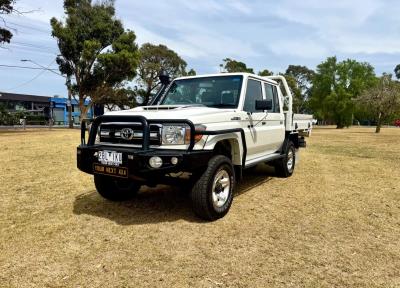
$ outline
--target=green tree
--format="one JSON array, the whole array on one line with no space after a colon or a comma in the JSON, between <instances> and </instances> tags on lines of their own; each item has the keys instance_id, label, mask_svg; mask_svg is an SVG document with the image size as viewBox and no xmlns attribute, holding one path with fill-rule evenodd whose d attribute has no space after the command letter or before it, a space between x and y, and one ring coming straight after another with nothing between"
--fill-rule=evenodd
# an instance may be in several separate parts
<instances>
[{"instance_id":1,"label":"green tree","mask_svg":"<svg viewBox=\"0 0 400 288\"><path fill-rule=\"evenodd\" d=\"M95 91L96 97L96 104L100 104L106 106L110 111L116 107L123 109L126 107L133 107L137 105L135 99L136 93L130 88L126 88L124 83L119 83L112 87L105 84L98 86Z\"/></svg>"},{"instance_id":2,"label":"green tree","mask_svg":"<svg viewBox=\"0 0 400 288\"><path fill-rule=\"evenodd\" d=\"M138 78L141 89L139 89L139 94L143 99L143 105L147 104L151 96L161 85L158 77L161 70L166 71L172 79L180 76L187 75L186 69L187 63L174 51L163 45L155 45L148 43L144 43L140 49L140 60L138 68ZM196 72L192 69L188 73Z\"/></svg>"},{"instance_id":3,"label":"green tree","mask_svg":"<svg viewBox=\"0 0 400 288\"><path fill-rule=\"evenodd\" d=\"M15 10L14 8L15 0L0 0L0 24L4 25L5 27L0 26L0 45L6 43L10 43L10 41L13 35L9 28L6 26L6 22L5 21L1 15L12 14Z\"/></svg>"},{"instance_id":4,"label":"green tree","mask_svg":"<svg viewBox=\"0 0 400 288\"><path fill-rule=\"evenodd\" d=\"M354 99L358 97L364 90L372 86L376 79L373 67L367 63L362 63L349 59L338 63L336 57L330 57L325 61L317 66L317 70L312 82L313 85L311 91L310 106L313 110L316 117L321 120L333 120L336 124L338 128L343 128L351 125L355 108L355 104Z\"/></svg>"},{"instance_id":5,"label":"green tree","mask_svg":"<svg viewBox=\"0 0 400 288\"><path fill-rule=\"evenodd\" d=\"M265 69L263 70L258 72L258 75L261 76L272 76L274 73L271 71L267 69Z\"/></svg>"},{"instance_id":6,"label":"green tree","mask_svg":"<svg viewBox=\"0 0 400 288\"><path fill-rule=\"evenodd\" d=\"M283 74L286 80L292 95L293 99L293 112L296 113L300 113L300 109L301 110L304 103L301 93L301 91L298 87L296 80L292 75L287 75ZM283 87L281 87L282 92L283 91Z\"/></svg>"},{"instance_id":7,"label":"green tree","mask_svg":"<svg viewBox=\"0 0 400 288\"><path fill-rule=\"evenodd\" d=\"M192 68L187 72L186 71L186 76L195 76L197 74L195 70Z\"/></svg>"},{"instance_id":8,"label":"green tree","mask_svg":"<svg viewBox=\"0 0 400 288\"><path fill-rule=\"evenodd\" d=\"M248 68L245 63L234 60L229 58L225 58L224 60L223 58L223 64L220 64L220 67L226 72L230 73L239 72L254 73L254 71L252 68Z\"/></svg>"},{"instance_id":9,"label":"green tree","mask_svg":"<svg viewBox=\"0 0 400 288\"><path fill-rule=\"evenodd\" d=\"M296 91L294 99L293 108L297 113L304 112L307 107L307 103L309 96L313 78L315 73L314 71L310 69L305 66L295 65L289 65L285 73L286 78L291 77L295 80Z\"/></svg>"},{"instance_id":10,"label":"green tree","mask_svg":"<svg viewBox=\"0 0 400 288\"><path fill-rule=\"evenodd\" d=\"M375 85L365 90L362 94L358 96L357 101L362 106L373 115L377 122L376 133L380 132L383 122L393 120L396 114L400 113L400 84L396 81L392 81L392 75L388 74L384 74L383 76L379 78Z\"/></svg>"},{"instance_id":11,"label":"green tree","mask_svg":"<svg viewBox=\"0 0 400 288\"><path fill-rule=\"evenodd\" d=\"M99 92L98 87L105 86L109 88L115 87L124 81L133 79L136 75L136 70L139 59L138 47L135 42L136 37L133 31L125 31L120 20L115 18L115 9L112 1L98 2L94 4L89 0L64 0L64 8L66 16L65 22L60 21L55 18L51 18L52 36L56 38L61 55L56 58L61 73L69 77L74 76L75 80L71 84L74 94L78 96L81 119L85 117L90 106L84 107L85 99L91 99L92 103L96 103Z\"/></svg>"},{"instance_id":12,"label":"green tree","mask_svg":"<svg viewBox=\"0 0 400 288\"><path fill-rule=\"evenodd\" d=\"M14 120L12 116L6 108L4 104L2 103L0 103L0 125L13 125Z\"/></svg>"},{"instance_id":13,"label":"green tree","mask_svg":"<svg viewBox=\"0 0 400 288\"><path fill-rule=\"evenodd\" d=\"M398 64L395 68L394 70L396 78L399 79L400 79L400 64Z\"/></svg>"}]
</instances>

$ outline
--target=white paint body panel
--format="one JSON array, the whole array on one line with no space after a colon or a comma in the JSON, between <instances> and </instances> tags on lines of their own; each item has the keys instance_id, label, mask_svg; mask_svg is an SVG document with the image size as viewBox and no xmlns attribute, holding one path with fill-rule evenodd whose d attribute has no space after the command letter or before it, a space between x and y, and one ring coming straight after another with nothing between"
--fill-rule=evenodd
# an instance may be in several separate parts
<instances>
[{"instance_id":1,"label":"white paint body panel","mask_svg":"<svg viewBox=\"0 0 400 288\"><path fill-rule=\"evenodd\" d=\"M282 76L262 77L256 75L245 73L225 73L223 74L214 74L176 78L179 79L188 79L198 77L203 77L233 75L239 75L243 76L243 83L239 103L237 109L223 109L200 106L181 105L173 106L164 105L140 107L128 110L108 112L105 115L122 115L143 116L148 119L152 120L163 119L175 119L189 120L196 125L200 124L206 126L208 131L213 131L238 128L242 128L245 132L247 149L246 164L253 164L259 160L268 159L269 155L275 155L282 145L285 139L285 131L295 131L294 126L294 122L302 129L307 129L311 130L312 124L312 116L297 114L293 118L292 109L292 97L286 83L286 81ZM269 113L262 111L250 114L243 110L247 85L246 85L249 78L265 83L271 84L277 87L280 111L277 113ZM235 165L241 165L241 161L244 150L240 133L230 133L228 134L203 136L202 140L195 144L194 150L212 150L219 141L224 140L229 140L236 145L233 157L233 161ZM164 145L153 148L160 149L187 149L188 145ZM285 95L279 89L278 83L273 80L278 80L283 81L283 86L285 89ZM285 97L288 99L287 107L290 109L283 111Z\"/></svg>"}]
</instances>

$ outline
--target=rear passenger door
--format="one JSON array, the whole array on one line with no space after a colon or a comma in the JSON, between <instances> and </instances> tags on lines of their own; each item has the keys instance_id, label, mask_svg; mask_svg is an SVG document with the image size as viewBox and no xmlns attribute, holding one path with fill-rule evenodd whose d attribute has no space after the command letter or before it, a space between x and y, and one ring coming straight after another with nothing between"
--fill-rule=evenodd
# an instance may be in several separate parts
<instances>
[{"instance_id":1,"label":"rear passenger door","mask_svg":"<svg viewBox=\"0 0 400 288\"><path fill-rule=\"evenodd\" d=\"M263 82L255 79L249 78L247 84L244 102L243 107L243 111L247 113L246 119L242 119L242 127L245 132L247 148L247 160L252 160L265 155L269 145L268 140L269 134L268 136L267 126L265 125L267 116L266 112L255 109L255 104L256 100L264 100L263 89Z\"/></svg>"},{"instance_id":2,"label":"rear passenger door","mask_svg":"<svg viewBox=\"0 0 400 288\"><path fill-rule=\"evenodd\" d=\"M272 109L268 110L266 119L265 124L268 136L266 142L267 140L267 144L266 151L269 153L273 153L280 149L284 139L285 135L284 116L282 112L282 106L279 100L277 88L276 86L269 83L264 82L263 84L264 92L266 100L272 100Z\"/></svg>"}]
</instances>

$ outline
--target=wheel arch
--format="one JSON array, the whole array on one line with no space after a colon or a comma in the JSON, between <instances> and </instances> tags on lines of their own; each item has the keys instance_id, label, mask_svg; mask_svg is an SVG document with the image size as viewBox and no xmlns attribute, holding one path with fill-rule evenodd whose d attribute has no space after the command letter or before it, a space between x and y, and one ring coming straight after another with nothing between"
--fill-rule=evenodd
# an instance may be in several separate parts
<instances>
[{"instance_id":1,"label":"wheel arch","mask_svg":"<svg viewBox=\"0 0 400 288\"><path fill-rule=\"evenodd\" d=\"M286 133L285 137L284 148L285 149L289 142L292 142L297 150L300 146L299 137L299 133L297 132L288 132L290 133Z\"/></svg>"},{"instance_id":2,"label":"wheel arch","mask_svg":"<svg viewBox=\"0 0 400 288\"><path fill-rule=\"evenodd\" d=\"M231 159L232 163L235 165L242 165L242 161L243 149L240 138L236 133L228 133L230 134L216 136L208 140L204 148L208 150L214 150L218 155L218 153L226 156Z\"/></svg>"}]
</instances>

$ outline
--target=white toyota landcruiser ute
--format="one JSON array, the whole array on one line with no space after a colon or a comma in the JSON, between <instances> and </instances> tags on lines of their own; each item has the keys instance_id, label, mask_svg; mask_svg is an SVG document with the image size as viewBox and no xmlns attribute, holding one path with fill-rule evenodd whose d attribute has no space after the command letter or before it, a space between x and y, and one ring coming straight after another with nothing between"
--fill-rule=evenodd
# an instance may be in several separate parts
<instances>
[{"instance_id":1,"label":"white toyota landcruiser ute","mask_svg":"<svg viewBox=\"0 0 400 288\"><path fill-rule=\"evenodd\" d=\"M82 171L94 175L95 186L100 195L110 200L124 200L133 197L142 185L172 184L187 181L191 184L191 197L194 212L200 217L207 220L213 220L223 217L228 211L232 203L235 183L241 179L243 170L265 161L274 166L279 177L290 177L294 171L298 149L306 145L304 137L310 135L312 127L312 115L292 114L292 96L284 76L262 77L246 73L226 73L177 78L171 82L167 76L160 77L164 85L149 105L127 110L110 112L98 117L91 122L87 142L86 138L86 122L82 121L81 134L81 144L77 149L77 166Z\"/></svg>"}]
</instances>

